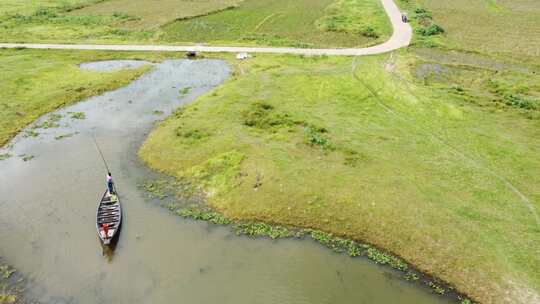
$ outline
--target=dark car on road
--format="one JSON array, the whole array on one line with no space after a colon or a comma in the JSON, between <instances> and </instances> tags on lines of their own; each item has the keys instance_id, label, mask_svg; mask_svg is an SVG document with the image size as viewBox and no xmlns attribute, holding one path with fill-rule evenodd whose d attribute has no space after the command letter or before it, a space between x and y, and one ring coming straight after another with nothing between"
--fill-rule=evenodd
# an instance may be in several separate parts
<instances>
[{"instance_id":1,"label":"dark car on road","mask_svg":"<svg viewBox=\"0 0 540 304\"><path fill-rule=\"evenodd\" d=\"M408 23L409 19L408 21L408 17L407 14L403 13L402 12L401 19L402 17L402 22L407 23Z\"/></svg>"}]
</instances>

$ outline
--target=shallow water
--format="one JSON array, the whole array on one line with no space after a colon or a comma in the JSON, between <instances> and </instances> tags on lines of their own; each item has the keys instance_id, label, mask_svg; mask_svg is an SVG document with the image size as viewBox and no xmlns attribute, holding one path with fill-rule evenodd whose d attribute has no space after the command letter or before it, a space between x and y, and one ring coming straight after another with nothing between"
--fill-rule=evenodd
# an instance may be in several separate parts
<instances>
[{"instance_id":1,"label":"shallow water","mask_svg":"<svg viewBox=\"0 0 540 304\"><path fill-rule=\"evenodd\" d=\"M448 301L434 295L426 288L403 281L394 270L378 266L364 259L337 254L311 241L252 239L236 236L227 228L186 220L170 215L168 211L149 202L137 187L137 183L153 175L137 160L136 151L156 120L163 118L177 106L190 101L218 85L228 77L230 70L226 63L216 60L174 60L155 65L154 70L125 87L56 112L62 115L59 128L39 130L39 137L16 136L8 152L14 156L0 163L0 254L29 279L29 295L48 303L346 303L444 303ZM110 166L123 204L124 221L118 244L111 259L104 257L95 230L95 214L97 203L105 187L105 169L92 141L93 134L97 139ZM86 119L74 119L71 112L85 112ZM25 162L22 155L34 155L33 159ZM188 94L179 93L185 87L191 87ZM59 140L54 137L70 135Z\"/></svg>"},{"instance_id":2,"label":"shallow water","mask_svg":"<svg viewBox=\"0 0 540 304\"><path fill-rule=\"evenodd\" d=\"M126 69L135 69L142 66L146 65L151 64L150 62L138 60L103 60L105 61L90 62L81 64L79 67L84 70L98 71L105 72L121 70Z\"/></svg>"}]
</instances>

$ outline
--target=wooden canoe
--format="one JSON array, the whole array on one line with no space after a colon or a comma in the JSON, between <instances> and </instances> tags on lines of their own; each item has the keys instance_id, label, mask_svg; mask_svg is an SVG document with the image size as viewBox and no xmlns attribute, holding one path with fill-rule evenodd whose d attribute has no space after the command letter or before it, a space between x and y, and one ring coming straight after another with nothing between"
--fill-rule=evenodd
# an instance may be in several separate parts
<instances>
[{"instance_id":1,"label":"wooden canoe","mask_svg":"<svg viewBox=\"0 0 540 304\"><path fill-rule=\"evenodd\" d=\"M114 191L115 194L109 195L108 191L105 192L99 204L97 211L96 228L100 239L104 245L109 245L112 240L118 235L122 220L122 211L120 201L117 193L115 189ZM108 227L108 231L106 236L105 232L105 228L106 224Z\"/></svg>"}]
</instances>

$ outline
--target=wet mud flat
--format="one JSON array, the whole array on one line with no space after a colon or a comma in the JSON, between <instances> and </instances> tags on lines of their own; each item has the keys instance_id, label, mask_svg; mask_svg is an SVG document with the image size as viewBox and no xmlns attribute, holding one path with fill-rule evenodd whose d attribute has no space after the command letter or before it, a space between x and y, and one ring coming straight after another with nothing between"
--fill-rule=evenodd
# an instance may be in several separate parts
<instances>
[{"instance_id":1,"label":"wet mud flat","mask_svg":"<svg viewBox=\"0 0 540 304\"><path fill-rule=\"evenodd\" d=\"M227 79L231 71L225 62L217 60L169 60L155 65L152 71L123 88L92 98L43 117L16 137L0 154L12 155L0 162L0 254L27 278L29 296L43 303L216 303L445 303L450 300L433 295L430 290L407 282L391 269L377 266L364 259L354 259L335 253L309 241L252 239L237 236L225 227L218 227L173 216L165 209L152 204L137 185L155 175L137 159L137 150L156 122L167 116L176 108L211 90ZM110 167L123 204L124 218L121 234L113 256L104 256L95 231L95 213L98 202L105 188L105 169L93 142L93 136L97 139ZM109 62L89 65L84 67L105 69L126 68L130 65Z\"/></svg>"}]
</instances>

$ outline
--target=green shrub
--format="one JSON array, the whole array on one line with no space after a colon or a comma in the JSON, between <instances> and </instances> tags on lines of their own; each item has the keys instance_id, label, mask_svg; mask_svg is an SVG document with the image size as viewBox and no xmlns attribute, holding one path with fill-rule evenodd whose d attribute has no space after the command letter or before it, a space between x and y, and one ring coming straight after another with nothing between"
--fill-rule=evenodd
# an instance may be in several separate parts
<instances>
[{"instance_id":1,"label":"green shrub","mask_svg":"<svg viewBox=\"0 0 540 304\"><path fill-rule=\"evenodd\" d=\"M418 34L424 36L432 36L444 33L444 29L440 26L434 23L433 20L432 13L424 8L420 7L415 9L415 13L414 17L418 22L419 27L414 31Z\"/></svg>"},{"instance_id":2,"label":"green shrub","mask_svg":"<svg viewBox=\"0 0 540 304\"><path fill-rule=\"evenodd\" d=\"M308 126L305 131L307 143L311 146L318 146L322 148L323 150L327 151L334 150L335 148L328 137L324 135L328 131L325 129L312 126Z\"/></svg>"},{"instance_id":3,"label":"green shrub","mask_svg":"<svg viewBox=\"0 0 540 304\"><path fill-rule=\"evenodd\" d=\"M179 126L176 130L176 135L185 139L198 140L208 137L212 134L204 130L190 128L190 127Z\"/></svg>"},{"instance_id":4,"label":"green shrub","mask_svg":"<svg viewBox=\"0 0 540 304\"><path fill-rule=\"evenodd\" d=\"M416 29L416 33L417 33L423 36L432 36L444 33L445 32L443 28L440 26L434 23L426 27L420 27Z\"/></svg>"},{"instance_id":5,"label":"green shrub","mask_svg":"<svg viewBox=\"0 0 540 304\"><path fill-rule=\"evenodd\" d=\"M505 105L506 104L510 106L518 107L523 109L532 110L537 109L538 105L538 102L532 98L529 98L522 96L511 94L504 96Z\"/></svg>"},{"instance_id":6,"label":"green shrub","mask_svg":"<svg viewBox=\"0 0 540 304\"><path fill-rule=\"evenodd\" d=\"M250 108L242 113L244 121L243 124L249 127L254 127L260 129L267 129L285 127L290 127L296 124L288 113L278 113L274 111L274 107L272 105L262 102L256 102L251 105Z\"/></svg>"},{"instance_id":7,"label":"green shrub","mask_svg":"<svg viewBox=\"0 0 540 304\"><path fill-rule=\"evenodd\" d=\"M427 10L424 8L423 8L420 7L415 9L415 18L418 19L432 19L432 13Z\"/></svg>"},{"instance_id":8,"label":"green shrub","mask_svg":"<svg viewBox=\"0 0 540 304\"><path fill-rule=\"evenodd\" d=\"M378 38L379 36L379 35L375 30L374 28L370 26L367 26L361 30L361 34L366 37L374 38Z\"/></svg>"},{"instance_id":9,"label":"green shrub","mask_svg":"<svg viewBox=\"0 0 540 304\"><path fill-rule=\"evenodd\" d=\"M35 17L42 18L53 18L57 17L57 16L56 12L53 9L49 8L39 8L34 12L33 16Z\"/></svg>"}]
</instances>

